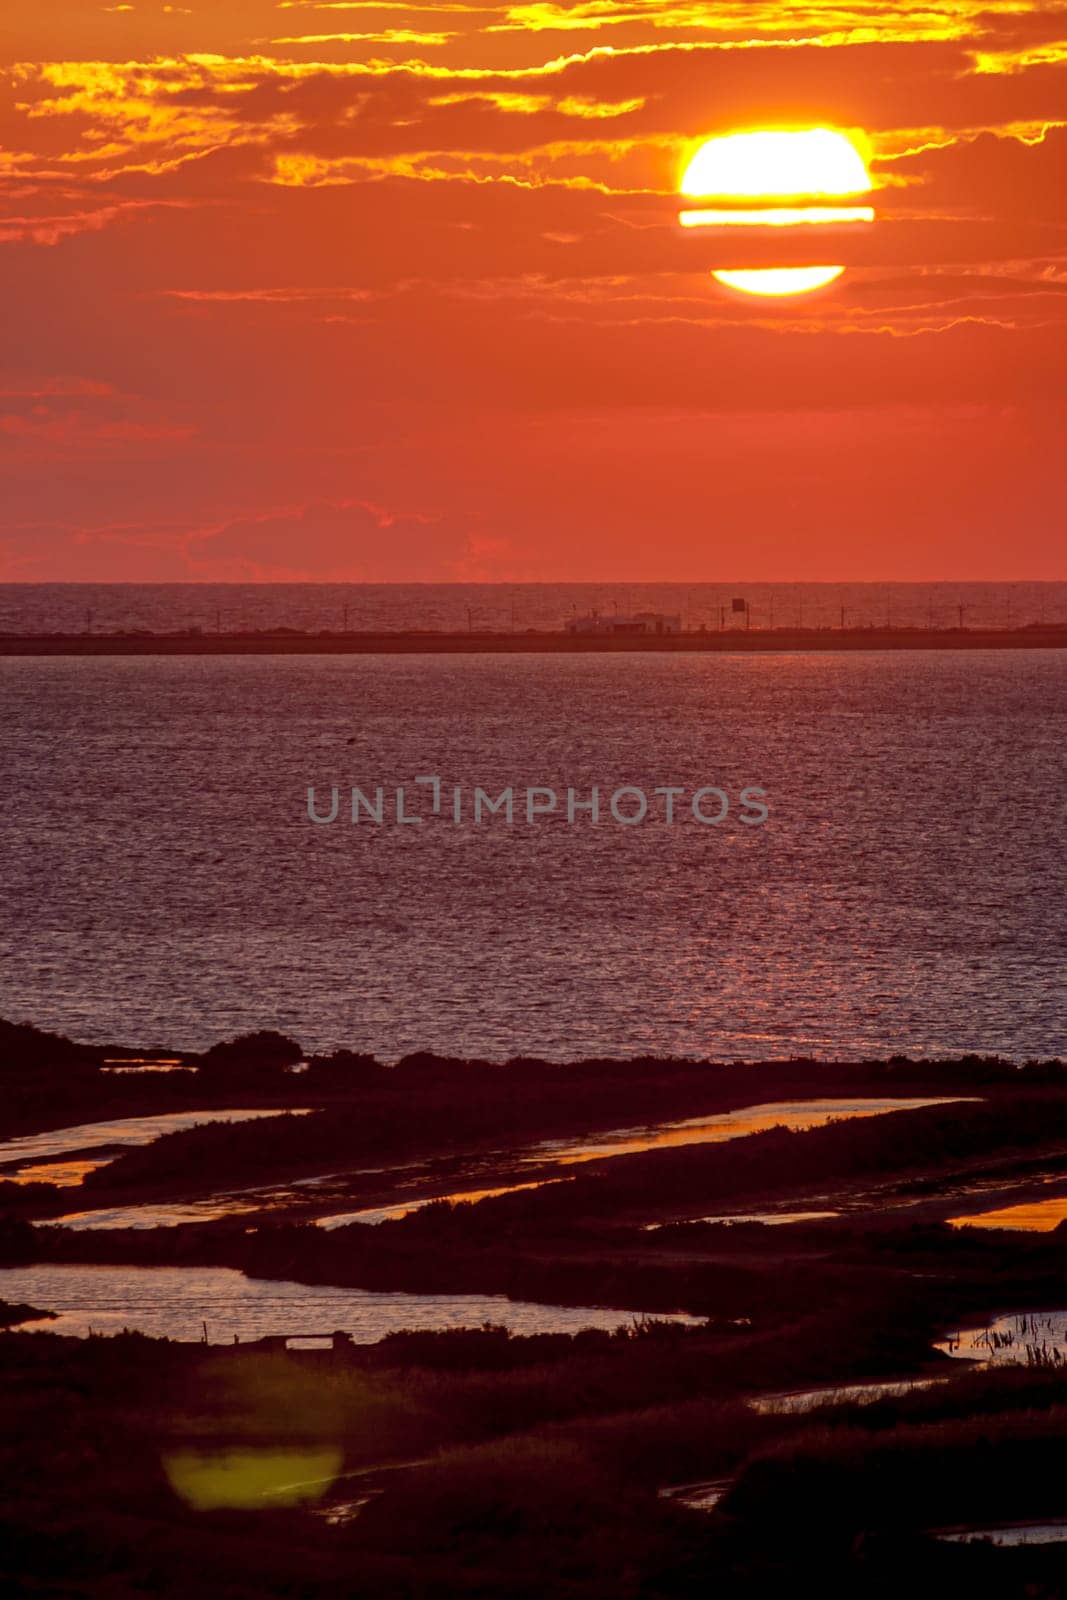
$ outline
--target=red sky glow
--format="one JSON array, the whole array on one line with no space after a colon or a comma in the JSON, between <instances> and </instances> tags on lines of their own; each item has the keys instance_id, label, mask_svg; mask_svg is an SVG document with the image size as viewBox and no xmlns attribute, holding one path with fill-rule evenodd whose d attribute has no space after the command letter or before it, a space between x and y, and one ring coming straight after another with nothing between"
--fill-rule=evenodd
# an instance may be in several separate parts
<instances>
[{"instance_id":1,"label":"red sky glow","mask_svg":"<svg viewBox=\"0 0 1067 1600\"><path fill-rule=\"evenodd\" d=\"M1063 510L1067 405L1067 5L943 0L924 6L839 0L801 4L627 0L486 4L479 0L191 0L186 4L8 0L0 27L0 475L0 581L290 580L1067 579ZM813 247L812 228L679 228L679 181L700 141L735 130L834 127L864 138L876 221ZM711 270L829 262L847 270L815 294L775 299L730 292Z\"/></svg>"}]
</instances>

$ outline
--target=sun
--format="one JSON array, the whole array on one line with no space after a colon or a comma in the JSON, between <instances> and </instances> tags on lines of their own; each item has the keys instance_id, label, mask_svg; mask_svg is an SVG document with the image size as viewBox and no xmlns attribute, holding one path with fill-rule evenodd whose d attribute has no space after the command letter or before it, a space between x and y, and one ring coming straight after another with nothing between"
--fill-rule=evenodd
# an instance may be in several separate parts
<instances>
[{"instance_id":1,"label":"sun","mask_svg":"<svg viewBox=\"0 0 1067 1600\"><path fill-rule=\"evenodd\" d=\"M723 269L712 272L715 279L726 286L751 295L780 296L808 292L829 285L844 273L844 266L816 266L773 269Z\"/></svg>"},{"instance_id":2,"label":"sun","mask_svg":"<svg viewBox=\"0 0 1067 1600\"><path fill-rule=\"evenodd\" d=\"M866 160L857 137L831 128L817 128L740 132L708 139L690 158L679 186L682 196L712 203L681 211L679 220L683 228L809 230L841 229L873 222L875 212L871 206L835 203L867 195L872 186ZM806 293L835 281L845 270L843 265L717 269L712 272L718 282L747 294L774 296Z\"/></svg>"}]
</instances>

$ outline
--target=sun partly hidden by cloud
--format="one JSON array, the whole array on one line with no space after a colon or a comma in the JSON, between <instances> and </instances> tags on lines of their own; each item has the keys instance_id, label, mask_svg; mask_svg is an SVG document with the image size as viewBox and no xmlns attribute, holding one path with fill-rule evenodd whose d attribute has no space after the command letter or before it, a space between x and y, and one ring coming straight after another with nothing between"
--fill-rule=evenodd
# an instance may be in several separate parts
<instances>
[{"instance_id":1,"label":"sun partly hidden by cloud","mask_svg":"<svg viewBox=\"0 0 1067 1600\"><path fill-rule=\"evenodd\" d=\"M489 0L239 0L103 7L95 0L7 0L0 53L0 282L5 298L5 367L0 376L0 579L411 578L682 578L740 571L777 578L1067 575L1059 524L1067 353L1067 0L951 0L936 9L854 0L658 4L650 0Z\"/></svg>"},{"instance_id":2,"label":"sun partly hidden by cloud","mask_svg":"<svg viewBox=\"0 0 1067 1600\"><path fill-rule=\"evenodd\" d=\"M722 135L704 142L688 162L680 187L683 196L714 200L707 208L682 210L679 220L683 227L828 228L874 221L873 207L817 204L830 198L863 195L872 187L864 159L852 138L837 130L816 128L797 130L761 130ZM843 265L717 270L712 274L720 283L745 293L774 297L809 292L834 282L845 270ZM722 201L759 201L749 208L732 209ZM795 202L789 205L772 205L775 199Z\"/></svg>"}]
</instances>

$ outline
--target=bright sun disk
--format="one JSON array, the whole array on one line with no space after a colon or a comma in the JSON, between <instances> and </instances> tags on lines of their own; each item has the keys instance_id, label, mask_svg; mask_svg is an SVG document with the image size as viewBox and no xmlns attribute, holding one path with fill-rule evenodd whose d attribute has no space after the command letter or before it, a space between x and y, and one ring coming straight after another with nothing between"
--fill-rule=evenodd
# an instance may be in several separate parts
<instances>
[{"instance_id":1,"label":"bright sun disk","mask_svg":"<svg viewBox=\"0 0 1067 1600\"><path fill-rule=\"evenodd\" d=\"M854 195L868 192L871 186L864 159L850 138L835 130L817 128L807 130L740 133L713 138L702 145L689 162L679 188L688 196L747 198Z\"/></svg>"},{"instance_id":2,"label":"bright sun disk","mask_svg":"<svg viewBox=\"0 0 1067 1600\"><path fill-rule=\"evenodd\" d=\"M863 154L850 137L830 128L772 130L724 135L706 141L691 158L679 186L683 196L717 203L682 211L679 220L685 229L754 227L782 229L854 226L874 220L873 207L810 203L866 194L872 185ZM769 296L805 293L833 282L846 269L838 266L726 269L714 270L716 281L745 293Z\"/></svg>"},{"instance_id":3,"label":"bright sun disk","mask_svg":"<svg viewBox=\"0 0 1067 1600\"><path fill-rule=\"evenodd\" d=\"M720 283L748 294L772 296L809 292L829 284L839 277L845 270L843 266L817 266L776 269L715 270L712 275Z\"/></svg>"}]
</instances>

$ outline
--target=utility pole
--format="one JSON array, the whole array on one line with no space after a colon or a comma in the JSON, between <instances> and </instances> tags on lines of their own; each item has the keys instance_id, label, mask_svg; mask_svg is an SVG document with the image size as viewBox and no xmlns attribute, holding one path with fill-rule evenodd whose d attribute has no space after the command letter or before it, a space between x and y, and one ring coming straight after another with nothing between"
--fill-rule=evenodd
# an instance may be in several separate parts
<instances>
[{"instance_id":1,"label":"utility pole","mask_svg":"<svg viewBox=\"0 0 1067 1600\"><path fill-rule=\"evenodd\" d=\"M349 607L346 603L344 607L344 614L343 631L346 635L349 630Z\"/></svg>"},{"instance_id":2,"label":"utility pole","mask_svg":"<svg viewBox=\"0 0 1067 1600\"><path fill-rule=\"evenodd\" d=\"M964 607L962 603L958 605L959 625L960 631L963 631L964 623Z\"/></svg>"},{"instance_id":3,"label":"utility pole","mask_svg":"<svg viewBox=\"0 0 1067 1600\"><path fill-rule=\"evenodd\" d=\"M845 631L845 607L842 605L840 609L840 622L841 630Z\"/></svg>"}]
</instances>

